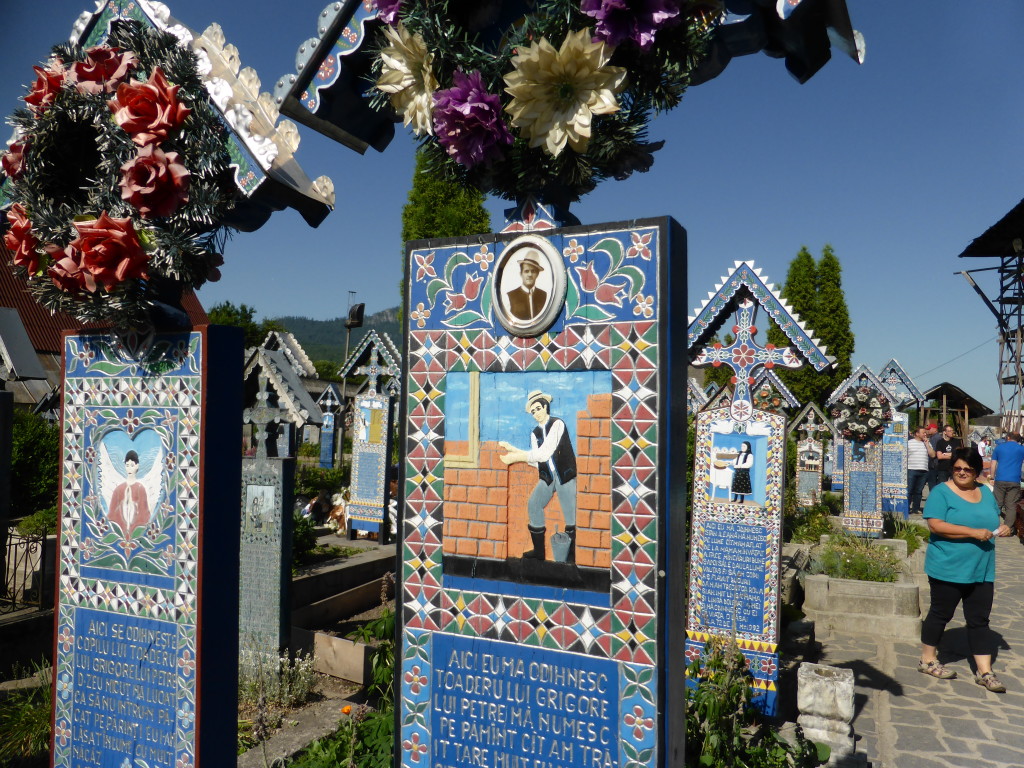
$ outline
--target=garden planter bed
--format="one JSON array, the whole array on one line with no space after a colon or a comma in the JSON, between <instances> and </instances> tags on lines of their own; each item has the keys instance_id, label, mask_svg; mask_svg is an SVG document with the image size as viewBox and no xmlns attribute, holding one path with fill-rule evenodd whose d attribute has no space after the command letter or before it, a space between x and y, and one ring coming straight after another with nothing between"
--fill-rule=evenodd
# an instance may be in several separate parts
<instances>
[{"instance_id":1,"label":"garden planter bed","mask_svg":"<svg viewBox=\"0 0 1024 768\"><path fill-rule=\"evenodd\" d=\"M916 642L920 635L921 615L918 584L908 579L889 583L833 578L823 574L807 574L804 580L804 596L803 610L807 618L814 621L819 632L826 630L837 631L850 634L880 637Z\"/></svg>"}]
</instances>

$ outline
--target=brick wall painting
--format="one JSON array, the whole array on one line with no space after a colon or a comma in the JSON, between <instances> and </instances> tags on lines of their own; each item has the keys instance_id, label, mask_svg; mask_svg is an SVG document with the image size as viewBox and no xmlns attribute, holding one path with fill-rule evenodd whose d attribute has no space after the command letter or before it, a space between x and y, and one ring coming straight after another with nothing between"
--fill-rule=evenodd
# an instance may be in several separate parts
<instances>
[{"instance_id":1,"label":"brick wall painting","mask_svg":"<svg viewBox=\"0 0 1024 768\"><path fill-rule=\"evenodd\" d=\"M555 584L570 583L577 587L607 591L611 552L611 374L605 371L529 373L450 373L446 400L445 487L446 509L443 550L448 557L448 572L458 573L468 567L480 575L479 557L495 561L484 572L494 579ZM526 462L504 463L510 446L527 449L537 422L524 408L531 391L551 396L549 417L562 420L575 457L575 545L571 556L577 570L599 568L600 574L565 572L569 564L557 562L557 535L573 524L572 516L566 517L557 493L544 505L544 562L522 562L523 554L535 548L528 525L528 500L540 481L538 468Z\"/></svg>"}]
</instances>

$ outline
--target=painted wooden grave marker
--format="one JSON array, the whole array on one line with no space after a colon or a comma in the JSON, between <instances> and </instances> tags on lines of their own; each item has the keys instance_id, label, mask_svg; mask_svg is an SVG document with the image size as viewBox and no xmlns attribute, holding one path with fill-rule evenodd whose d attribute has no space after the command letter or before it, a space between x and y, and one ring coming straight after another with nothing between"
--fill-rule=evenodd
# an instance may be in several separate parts
<instances>
[{"instance_id":1,"label":"painted wooden grave marker","mask_svg":"<svg viewBox=\"0 0 1024 768\"><path fill-rule=\"evenodd\" d=\"M506 234L410 243L406 310L408 342L404 428L405 442L399 762L404 767L663 765L681 757L683 740L682 657L669 651L681 646L684 599L682 585L683 520L670 524L667 503L681 504L685 431L685 357L680 336L668 333L685 289L685 233L674 221L662 218L587 227L557 228L541 205Z\"/></svg>"},{"instance_id":2,"label":"painted wooden grave marker","mask_svg":"<svg viewBox=\"0 0 1024 768\"><path fill-rule=\"evenodd\" d=\"M797 445L796 491L798 503L807 507L820 502L822 490L822 479L825 457L825 443L823 437L830 437L833 450L836 444L834 428L816 404L811 402L800 411L787 428L787 433L790 437L795 433L803 436L799 438Z\"/></svg>"},{"instance_id":3,"label":"painted wooden grave marker","mask_svg":"<svg viewBox=\"0 0 1024 768\"><path fill-rule=\"evenodd\" d=\"M351 415L352 465L350 487L350 497L346 509L350 533L360 530L379 533L382 543L390 537L391 528L385 514L391 498L390 483L390 465L393 445L394 401L397 393L401 369L397 351L390 339L371 330L342 367L341 374L345 379L350 375L366 375L368 389L354 399Z\"/></svg>"},{"instance_id":4,"label":"painted wooden grave marker","mask_svg":"<svg viewBox=\"0 0 1024 768\"><path fill-rule=\"evenodd\" d=\"M775 714L777 702L779 607L779 571L784 474L785 416L753 407L753 387L758 369L779 367L798 368L806 361L820 372L833 363L832 359L751 262L738 262L690 320L688 338L692 366L725 365L734 370L732 401L715 408L712 404L697 415L695 454L689 607L686 629L685 654L688 663L702 657L707 642L714 636L734 637L749 663L754 677L755 703L766 713ZM783 348L757 343L756 315L762 309L786 334L794 346ZM704 346L730 315L734 317L730 333L736 337L731 345Z\"/></svg>"},{"instance_id":5,"label":"painted wooden grave marker","mask_svg":"<svg viewBox=\"0 0 1024 768\"><path fill-rule=\"evenodd\" d=\"M261 371L256 406L243 411L243 421L255 427L256 457L243 459L240 562L239 652L243 663L248 663L253 653L276 659L282 647L288 644L290 633L289 588L291 579L292 519L295 466L294 458L272 458L267 455L268 424L286 421L287 411L268 406L270 395L268 377Z\"/></svg>"},{"instance_id":6,"label":"painted wooden grave marker","mask_svg":"<svg viewBox=\"0 0 1024 768\"><path fill-rule=\"evenodd\" d=\"M826 404L833 422L842 437L842 462L844 506L843 525L845 529L864 537L881 537L883 527L883 435L894 415L891 405L893 397L869 367L861 365L835 390ZM904 447L903 470L903 494L906 494L905 451ZM867 411L864 416L856 415Z\"/></svg>"},{"instance_id":7,"label":"painted wooden grave marker","mask_svg":"<svg viewBox=\"0 0 1024 768\"><path fill-rule=\"evenodd\" d=\"M151 343L134 350L125 339L105 334L74 334L64 337L63 430L59 591L56 619L53 765L66 767L145 765L154 768L233 764L236 745L235 715L237 690L238 553L241 411L240 389L242 342L239 330L211 326L191 332L156 334Z\"/></svg>"}]
</instances>

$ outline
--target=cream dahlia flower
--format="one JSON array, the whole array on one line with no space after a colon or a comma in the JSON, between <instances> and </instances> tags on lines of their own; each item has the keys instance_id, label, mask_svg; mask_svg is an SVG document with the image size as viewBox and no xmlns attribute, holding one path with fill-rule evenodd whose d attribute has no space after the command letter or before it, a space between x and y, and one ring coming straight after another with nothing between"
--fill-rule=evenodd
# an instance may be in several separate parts
<instances>
[{"instance_id":1,"label":"cream dahlia flower","mask_svg":"<svg viewBox=\"0 0 1024 768\"><path fill-rule=\"evenodd\" d=\"M512 58L514 69L505 76L506 90L513 98L506 108L512 117L512 122L533 147L543 146L551 156L558 156L567 144L577 152L585 152L591 135L592 116L614 113L620 108L615 96L625 85L626 69L606 65L615 48L592 40L592 32L587 28L574 33L569 33L558 51L544 37Z\"/></svg>"},{"instance_id":2,"label":"cream dahlia flower","mask_svg":"<svg viewBox=\"0 0 1024 768\"><path fill-rule=\"evenodd\" d=\"M385 26L383 30L390 44L381 51L382 73L376 84L377 88L389 94L391 104L403 118L405 126L410 126L416 135L433 133L432 120L433 93L439 85L431 69L433 55L428 52L423 37L418 33L411 34L400 21L396 27Z\"/></svg>"}]
</instances>

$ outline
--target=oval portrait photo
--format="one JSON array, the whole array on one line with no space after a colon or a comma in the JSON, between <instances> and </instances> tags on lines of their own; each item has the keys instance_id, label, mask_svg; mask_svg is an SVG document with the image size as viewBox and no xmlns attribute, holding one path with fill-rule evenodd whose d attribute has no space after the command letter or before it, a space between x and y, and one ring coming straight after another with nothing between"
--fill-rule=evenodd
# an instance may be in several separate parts
<instances>
[{"instance_id":1,"label":"oval portrait photo","mask_svg":"<svg viewBox=\"0 0 1024 768\"><path fill-rule=\"evenodd\" d=\"M560 312L565 299L566 277L563 261L558 251L547 239L534 235L525 235L509 243L500 257L492 284L492 303L497 319L506 330L517 336L536 336L549 328Z\"/></svg>"}]
</instances>

